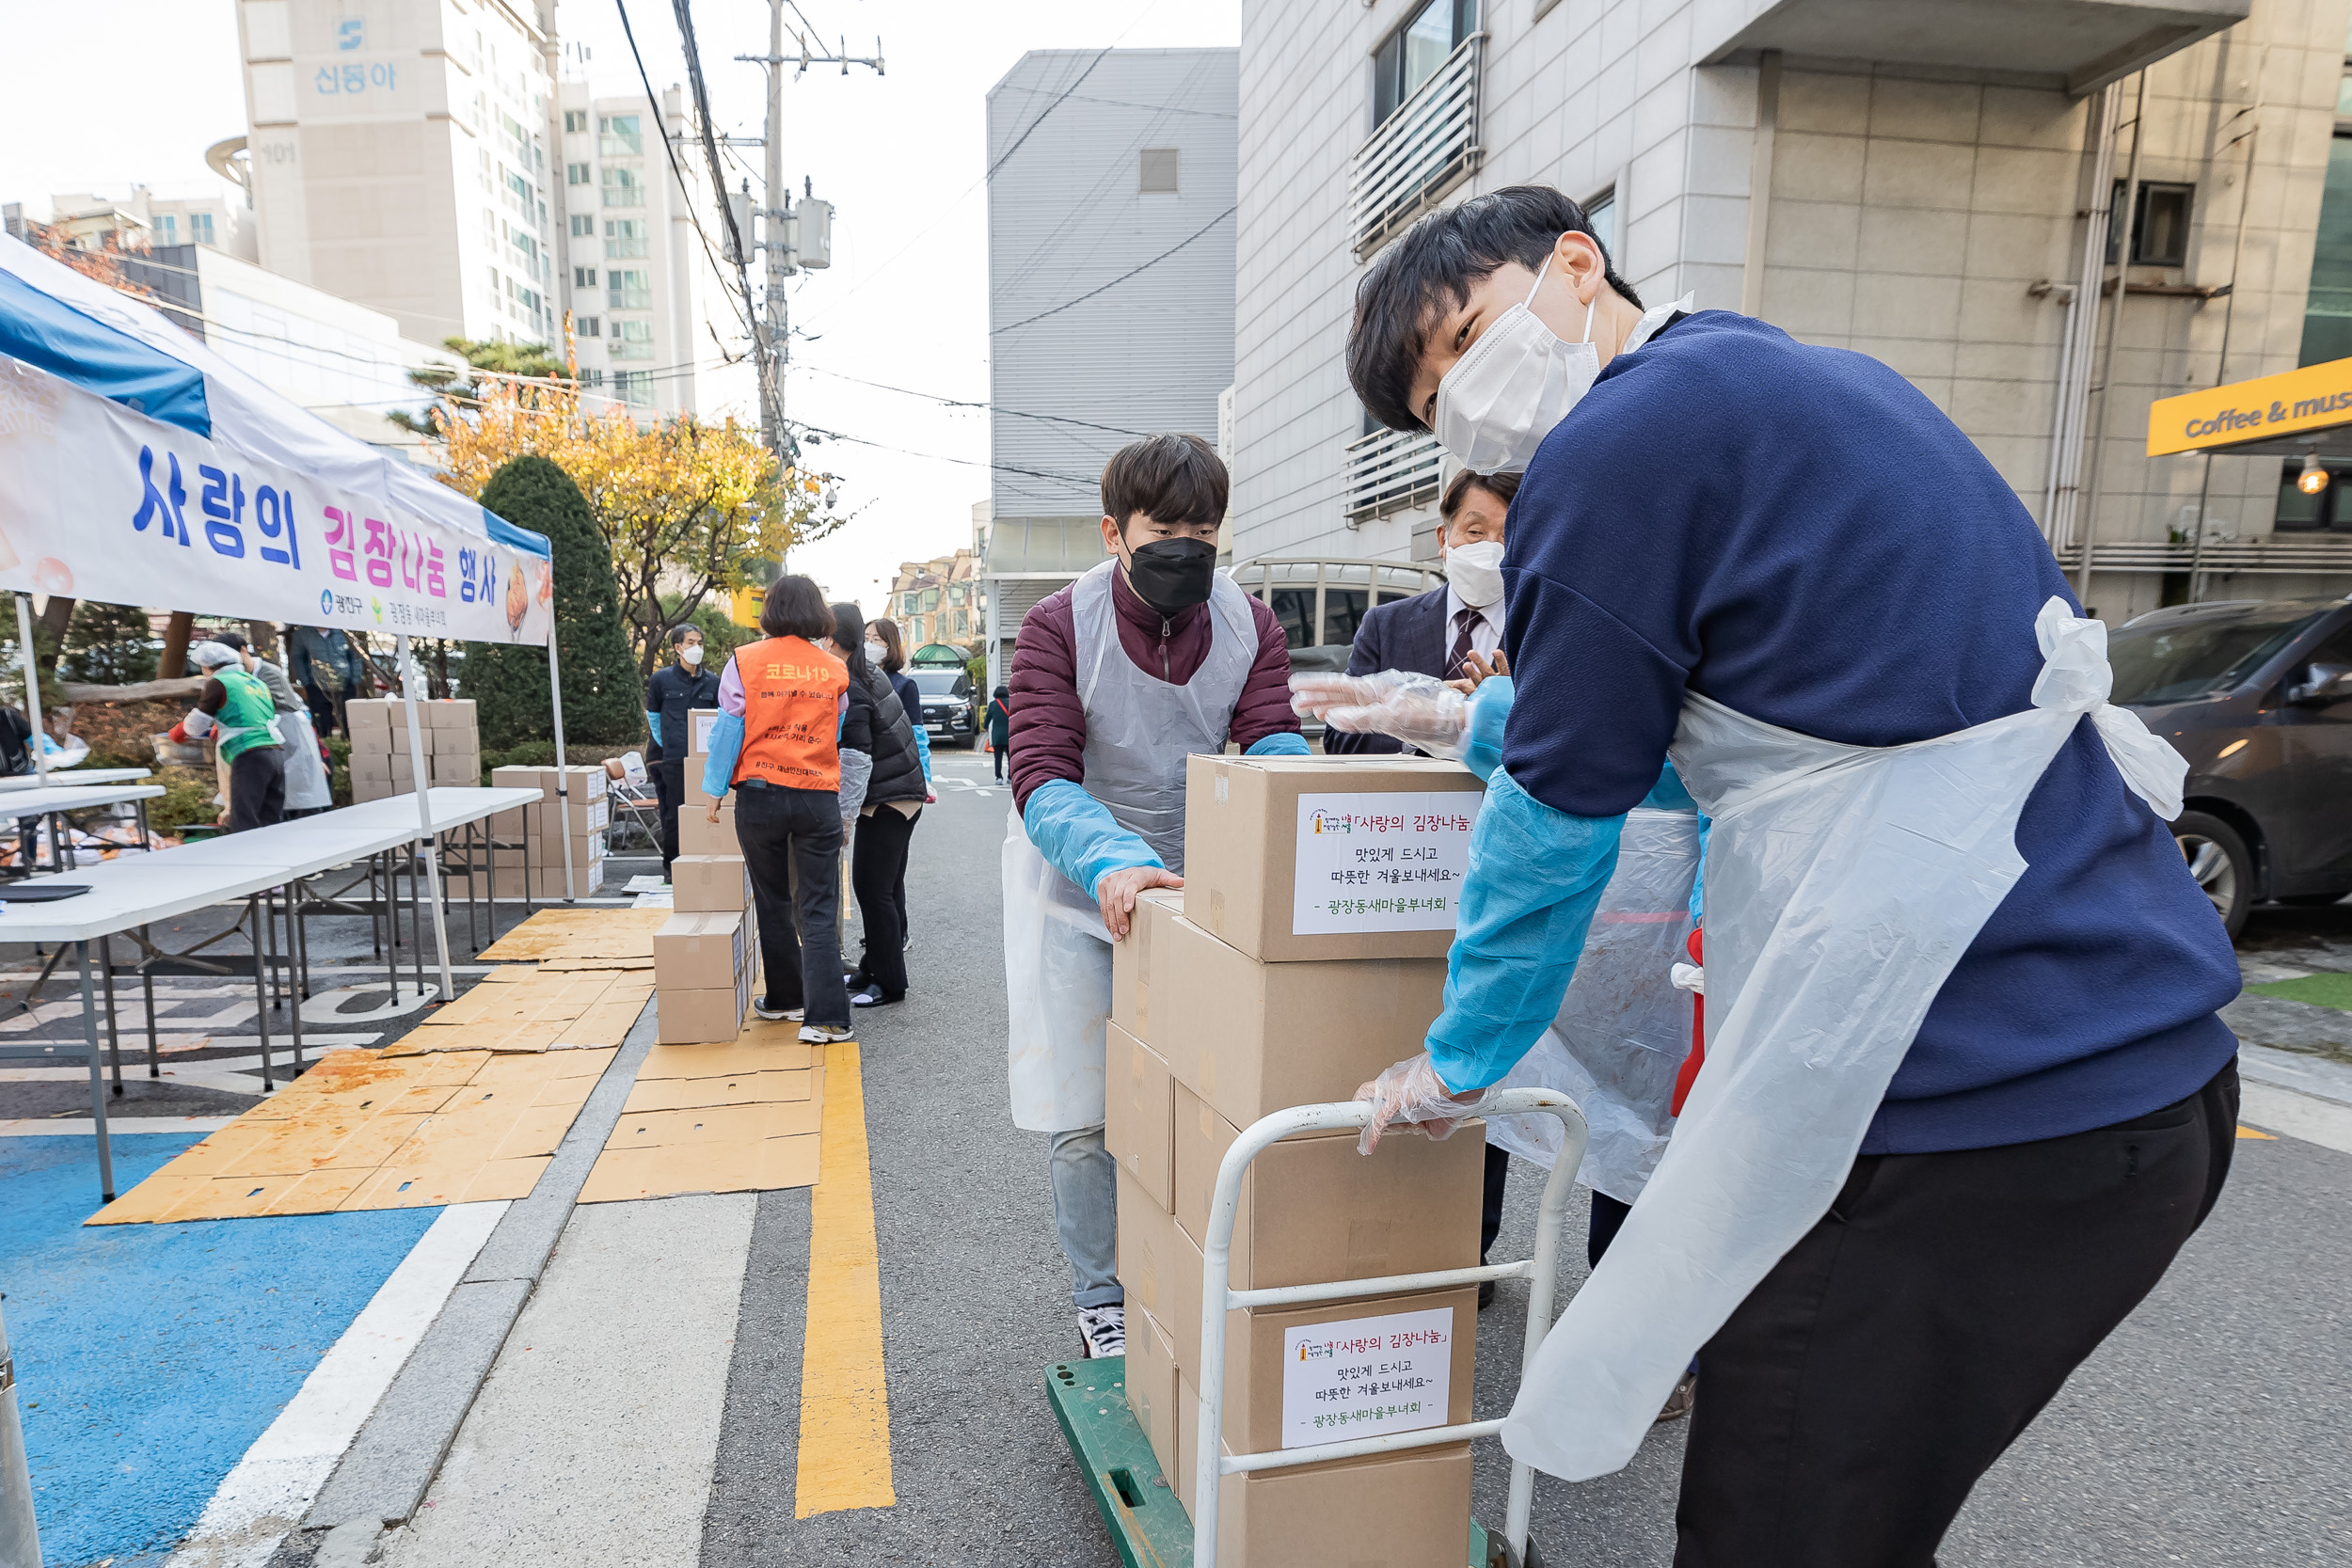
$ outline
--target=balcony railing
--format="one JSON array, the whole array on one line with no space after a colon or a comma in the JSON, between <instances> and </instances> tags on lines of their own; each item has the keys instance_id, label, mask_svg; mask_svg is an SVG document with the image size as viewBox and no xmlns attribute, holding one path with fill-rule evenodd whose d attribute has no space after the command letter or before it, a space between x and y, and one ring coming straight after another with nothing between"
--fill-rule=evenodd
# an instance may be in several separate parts
<instances>
[{"instance_id":1,"label":"balcony railing","mask_svg":"<svg viewBox=\"0 0 2352 1568\"><path fill-rule=\"evenodd\" d=\"M1354 523L1414 506L1434 503L1440 494L1442 446L1427 432L1382 430L1348 443L1345 449L1344 487L1347 517Z\"/></svg>"},{"instance_id":2,"label":"balcony railing","mask_svg":"<svg viewBox=\"0 0 2352 1568\"><path fill-rule=\"evenodd\" d=\"M1348 223L1351 248L1359 261L1369 257L1477 169L1484 154L1479 142L1480 66L1485 32L1477 32L1463 40L1438 70L1359 149L1351 161L1348 188Z\"/></svg>"}]
</instances>

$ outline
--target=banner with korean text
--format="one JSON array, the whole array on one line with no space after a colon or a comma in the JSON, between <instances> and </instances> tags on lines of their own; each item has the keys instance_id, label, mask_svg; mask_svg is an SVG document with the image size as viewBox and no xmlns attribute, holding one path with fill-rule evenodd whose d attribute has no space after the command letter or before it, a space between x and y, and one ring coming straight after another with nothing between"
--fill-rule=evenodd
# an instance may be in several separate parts
<instances>
[{"instance_id":1,"label":"banner with korean text","mask_svg":"<svg viewBox=\"0 0 2352 1568\"><path fill-rule=\"evenodd\" d=\"M0 587L115 603L321 626L501 642L545 643L551 628L552 575L547 540L505 523L407 461L350 437L218 357L160 313L10 239L0 239Z\"/></svg>"}]
</instances>

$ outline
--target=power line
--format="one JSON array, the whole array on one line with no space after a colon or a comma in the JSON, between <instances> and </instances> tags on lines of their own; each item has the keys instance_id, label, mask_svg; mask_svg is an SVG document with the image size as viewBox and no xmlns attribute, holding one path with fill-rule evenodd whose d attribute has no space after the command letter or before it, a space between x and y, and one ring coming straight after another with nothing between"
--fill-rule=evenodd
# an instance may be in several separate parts
<instances>
[{"instance_id":1,"label":"power line","mask_svg":"<svg viewBox=\"0 0 2352 1568\"><path fill-rule=\"evenodd\" d=\"M682 205L713 270L723 278L723 269L695 210L691 192L661 119L661 102L655 93L634 35L625 0L615 0L623 28L669 164L678 185ZM748 306L737 311L748 330L757 336L750 319L745 315ZM723 208L724 190L718 192ZM728 302L735 307L731 294Z\"/></svg>"},{"instance_id":2,"label":"power line","mask_svg":"<svg viewBox=\"0 0 2352 1568\"><path fill-rule=\"evenodd\" d=\"M986 461L922 452L795 420L794 427L827 440L839 441L928 460L985 468L1064 483L1092 487L1100 483L1099 476L1079 476Z\"/></svg>"},{"instance_id":3,"label":"power line","mask_svg":"<svg viewBox=\"0 0 2352 1568\"><path fill-rule=\"evenodd\" d=\"M1153 433L1108 425L1072 417L1022 411L988 402L956 399L881 383L812 365L803 365L802 369L856 384L952 407L978 410L1045 422L1067 424L1133 437L1144 436Z\"/></svg>"},{"instance_id":4,"label":"power line","mask_svg":"<svg viewBox=\"0 0 2352 1568\"><path fill-rule=\"evenodd\" d=\"M1079 296L1005 326L993 329L992 337L1020 328L1069 309L1129 279L1186 247L1237 212L1237 204L1226 209L1200 229L1165 251L1115 278Z\"/></svg>"}]
</instances>

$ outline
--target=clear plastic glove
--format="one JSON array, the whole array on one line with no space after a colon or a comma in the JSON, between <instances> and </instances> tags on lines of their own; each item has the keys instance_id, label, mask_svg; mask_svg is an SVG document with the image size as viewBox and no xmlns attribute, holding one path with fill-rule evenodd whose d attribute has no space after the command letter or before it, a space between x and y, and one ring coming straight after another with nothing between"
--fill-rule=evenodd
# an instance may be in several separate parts
<instances>
[{"instance_id":1,"label":"clear plastic glove","mask_svg":"<svg viewBox=\"0 0 2352 1568\"><path fill-rule=\"evenodd\" d=\"M1355 1098L1375 1104L1375 1117L1359 1135L1359 1154L1370 1155L1390 1127L1400 1126L1438 1141L1449 1137L1460 1121L1477 1115L1489 1097L1486 1090L1474 1090L1459 1097L1448 1089L1437 1073L1427 1052L1394 1065L1375 1080L1360 1086Z\"/></svg>"},{"instance_id":2,"label":"clear plastic glove","mask_svg":"<svg viewBox=\"0 0 2352 1568\"><path fill-rule=\"evenodd\" d=\"M1375 733L1390 736L1434 756L1456 760L1461 756L1470 710L1466 694L1431 675L1415 672L1385 671L1363 676L1301 673L1291 676L1292 705L1295 713L1314 717L1342 733Z\"/></svg>"}]
</instances>

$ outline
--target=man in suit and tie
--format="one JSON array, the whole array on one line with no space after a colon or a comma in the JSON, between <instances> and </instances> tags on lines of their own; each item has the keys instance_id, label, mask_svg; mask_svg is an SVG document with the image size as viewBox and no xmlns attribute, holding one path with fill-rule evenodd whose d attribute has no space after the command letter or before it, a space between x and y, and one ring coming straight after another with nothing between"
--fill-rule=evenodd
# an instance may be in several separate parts
<instances>
[{"instance_id":1,"label":"man in suit and tie","mask_svg":"<svg viewBox=\"0 0 2352 1568\"><path fill-rule=\"evenodd\" d=\"M1427 673L1448 681L1462 679L1472 654L1489 666L1498 661L1504 609L1501 570L1507 510L1519 483L1518 473L1482 475L1464 469L1446 486L1440 503L1440 552L1448 580L1444 586L1370 609L1356 631L1346 674L1364 675L1390 669ZM1508 1164L1507 1151L1491 1145L1486 1148L1481 1237L1482 1262L1500 1229ZM1327 753L1398 752L1408 748L1384 734L1325 731L1324 747ZM1493 1284L1480 1285L1480 1307L1492 1301Z\"/></svg>"}]
</instances>

